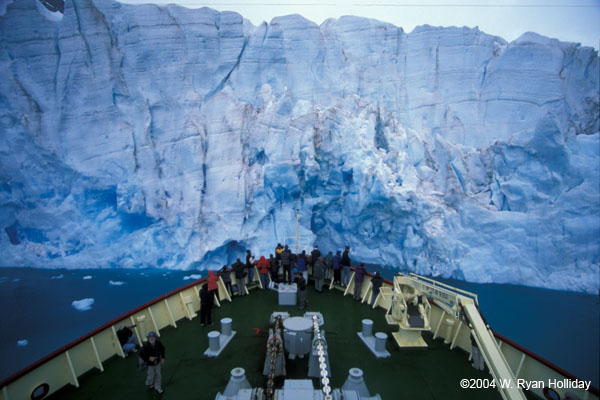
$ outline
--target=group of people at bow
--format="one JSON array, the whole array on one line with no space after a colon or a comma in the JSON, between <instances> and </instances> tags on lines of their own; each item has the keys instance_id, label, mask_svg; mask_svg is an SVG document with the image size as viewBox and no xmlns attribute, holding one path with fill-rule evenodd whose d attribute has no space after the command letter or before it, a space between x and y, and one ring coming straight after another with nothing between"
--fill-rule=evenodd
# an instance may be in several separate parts
<instances>
[{"instance_id":1,"label":"group of people at bow","mask_svg":"<svg viewBox=\"0 0 600 400\"><path fill-rule=\"evenodd\" d=\"M332 279L333 283L346 287L350 284L351 270L350 248L346 247L343 253L337 250L335 255L330 252L324 256L316 245L309 255L304 251L298 254L292 253L288 246L278 244L275 250L275 255L271 254L268 259L262 256L257 261L249 249L244 264L239 258L232 266L237 285L237 293L241 296L246 294L245 282L254 282L254 272L257 267L263 288L268 288L269 280L279 283L297 283L300 307L302 310L308 303L306 296L309 267L312 267L312 273L315 283L315 291L322 292L325 279ZM165 360L165 348L157 338L157 334L153 331L148 333L148 339L142 346L139 359L147 371L146 386L161 394L165 391L161 386L161 368ZM201 305L200 310L200 325L213 325L211 314L215 299L219 300L219 278L221 278L227 290L233 294L230 271L226 265L217 272L209 270L207 281L203 284L199 293ZM135 325L122 327L116 333L125 354L137 352L137 339L133 331ZM354 280L354 300L360 301L366 270L364 264L360 264L355 267ZM383 283L383 279L378 271L371 279L373 290L370 304L373 305Z\"/></svg>"},{"instance_id":2,"label":"group of people at bow","mask_svg":"<svg viewBox=\"0 0 600 400\"><path fill-rule=\"evenodd\" d=\"M267 259L263 254L257 261L250 250L246 251L245 264L239 257L232 266L233 271L237 285L237 293L241 296L246 295L246 277L250 283L254 281L255 266L258 271L259 277L263 288L267 288L270 281L278 283L288 283L297 282L300 293L308 282L308 271L311 266L316 292L322 292L325 279L332 279L334 284L344 287L350 284L351 270L350 247L346 246L344 251L337 250L335 255L330 251L324 256L316 244L310 254L303 250L296 254L292 252L288 245L283 246L279 243L272 254ZM207 290L218 295L217 286L218 275L222 278L229 292L233 294L231 278L228 268L225 264L216 276L209 270L208 286ZM354 299L359 301L366 272L364 263L355 267L354 284ZM373 294L371 300L373 305L383 281L378 271L371 281L373 285Z\"/></svg>"}]
</instances>

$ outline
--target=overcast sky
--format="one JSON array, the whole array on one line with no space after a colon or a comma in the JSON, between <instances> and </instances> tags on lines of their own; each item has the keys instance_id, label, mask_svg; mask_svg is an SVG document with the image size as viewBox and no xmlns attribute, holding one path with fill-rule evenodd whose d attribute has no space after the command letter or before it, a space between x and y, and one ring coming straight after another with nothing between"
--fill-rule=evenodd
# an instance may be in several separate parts
<instances>
[{"instance_id":1,"label":"overcast sky","mask_svg":"<svg viewBox=\"0 0 600 400\"><path fill-rule=\"evenodd\" d=\"M211 0L204 2L197 0L122 0L133 4L152 3L159 4L176 3L188 7L200 7L207 6L220 11L231 10L239 13L255 25L278 16L297 13L320 25L326 18L338 18L343 15L352 15L372 18L392 23L410 33L415 26L426 24L437 26L460 26L477 27L484 32L502 37L510 42L525 32L532 31L564 41L578 42L598 49L600 38L600 0L453 0L374 0L370 1L360 0L251 0L247 1L231 0Z\"/></svg>"}]
</instances>

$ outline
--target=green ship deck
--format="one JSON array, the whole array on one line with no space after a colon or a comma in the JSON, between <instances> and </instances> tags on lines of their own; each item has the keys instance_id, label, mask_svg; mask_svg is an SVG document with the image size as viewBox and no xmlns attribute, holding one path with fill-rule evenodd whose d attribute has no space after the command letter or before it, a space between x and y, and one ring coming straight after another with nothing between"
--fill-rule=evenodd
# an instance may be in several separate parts
<instances>
[{"instance_id":1,"label":"green ship deck","mask_svg":"<svg viewBox=\"0 0 600 400\"><path fill-rule=\"evenodd\" d=\"M165 392L162 396L144 387L145 372L136 369L136 354L123 359L116 357L105 363L105 372L94 370L80 377L81 388L68 386L55 393L49 399L75 399L79 400L112 399L214 399L217 393L223 391L234 367L243 367L252 387L264 386L265 378L261 375L265 358L269 316L274 311L288 311L292 316L304 314L297 307L277 305L277 292L257 289L247 296L223 302L221 307L213 310L214 327L200 326L199 318L179 321L177 328L168 327L162 330L160 339L166 348L166 362L162 373ZM383 399L501 399L499 392L494 389L461 389L459 382L464 378L491 378L489 374L471 368L467 353L459 349L451 350L441 339L433 340L431 334L423 335L430 348L423 350L400 350L389 338L386 347L392 356L387 359L377 359L363 344L357 335L361 328L361 320L367 318L374 320L374 331L386 332L391 337L394 328L386 323L384 312L352 300L350 296L344 297L340 291L334 290L317 293L309 286L308 295L310 304L306 310L322 312L331 366L331 386L338 389L342 386L351 367L361 368L365 374L365 381L372 395L379 393ZM203 355L208 346L207 332L220 329L219 319L225 317L233 318L233 329L238 332L234 339L218 358L210 358ZM288 378L306 380L308 356L301 360L286 361ZM319 388L319 380L313 379L315 388Z\"/></svg>"}]
</instances>

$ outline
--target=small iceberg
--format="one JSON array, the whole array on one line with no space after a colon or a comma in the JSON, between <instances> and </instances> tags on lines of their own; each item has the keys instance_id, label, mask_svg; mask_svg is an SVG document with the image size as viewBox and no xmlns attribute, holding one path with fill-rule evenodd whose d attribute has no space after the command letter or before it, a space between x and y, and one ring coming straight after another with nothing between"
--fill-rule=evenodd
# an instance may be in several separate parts
<instances>
[{"instance_id":1,"label":"small iceberg","mask_svg":"<svg viewBox=\"0 0 600 400\"><path fill-rule=\"evenodd\" d=\"M84 275L83 280L88 280L92 279L92 276L88 275L86 276L85 277Z\"/></svg>"},{"instance_id":2,"label":"small iceberg","mask_svg":"<svg viewBox=\"0 0 600 400\"><path fill-rule=\"evenodd\" d=\"M64 278L64 275L62 274L57 276L53 276L49 279L60 279Z\"/></svg>"},{"instance_id":3,"label":"small iceberg","mask_svg":"<svg viewBox=\"0 0 600 400\"><path fill-rule=\"evenodd\" d=\"M72 307L79 311L87 311L91 309L95 301L95 299L91 298L84 298L86 299L77 300L72 302Z\"/></svg>"},{"instance_id":4,"label":"small iceberg","mask_svg":"<svg viewBox=\"0 0 600 400\"><path fill-rule=\"evenodd\" d=\"M28 340L26 339L22 339L24 340L20 340L17 342L17 346L20 347L24 347L28 345Z\"/></svg>"},{"instance_id":5,"label":"small iceberg","mask_svg":"<svg viewBox=\"0 0 600 400\"><path fill-rule=\"evenodd\" d=\"M121 286L122 285L126 283L122 281L114 281L110 280L109 283L109 285L117 286Z\"/></svg>"},{"instance_id":6,"label":"small iceberg","mask_svg":"<svg viewBox=\"0 0 600 400\"><path fill-rule=\"evenodd\" d=\"M201 279L202 276L199 274L192 274L188 276L186 276L182 279L184 280L187 280L192 279L196 280Z\"/></svg>"}]
</instances>

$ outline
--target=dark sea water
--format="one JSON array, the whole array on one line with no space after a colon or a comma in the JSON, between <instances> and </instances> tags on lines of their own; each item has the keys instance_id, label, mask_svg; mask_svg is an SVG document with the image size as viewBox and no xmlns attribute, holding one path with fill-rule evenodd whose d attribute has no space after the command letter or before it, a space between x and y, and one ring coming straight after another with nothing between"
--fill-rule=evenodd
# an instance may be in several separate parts
<instances>
[{"instance_id":1,"label":"dark sea water","mask_svg":"<svg viewBox=\"0 0 600 400\"><path fill-rule=\"evenodd\" d=\"M189 275L202 273L195 271L168 271L156 269L130 270L119 269L95 270L47 270L24 268L0 268L0 306L3 310L2 327L0 331L0 357L11 362L0 363L0 381L64 345L122 314L169 291L191 282ZM594 386L599 387L600 300L598 296L510 285L478 284L454 280L442 279L446 283L478 294L481 309L492 329L547 359L581 379L590 380ZM93 297L94 303L89 311L78 311L72 305L72 301ZM391 278L394 271L368 266L369 271L381 270L384 277ZM28 344L22 347L17 344L21 340L27 340ZM111 286L110 281L124 283Z\"/></svg>"}]
</instances>

